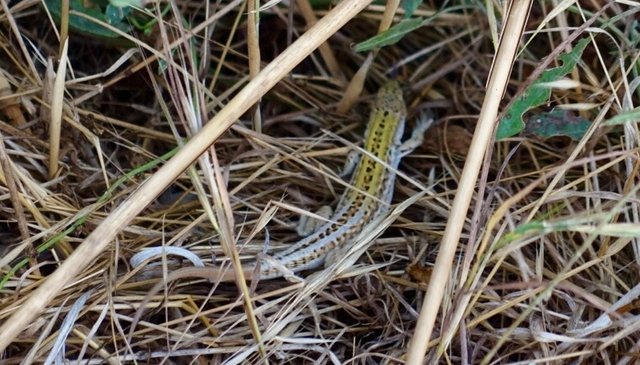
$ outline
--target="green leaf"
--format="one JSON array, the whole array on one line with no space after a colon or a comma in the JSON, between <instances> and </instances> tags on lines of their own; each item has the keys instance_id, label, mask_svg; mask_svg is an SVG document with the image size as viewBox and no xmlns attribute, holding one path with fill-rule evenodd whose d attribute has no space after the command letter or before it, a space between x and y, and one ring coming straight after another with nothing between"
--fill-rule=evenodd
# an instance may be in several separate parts
<instances>
[{"instance_id":1,"label":"green leaf","mask_svg":"<svg viewBox=\"0 0 640 365\"><path fill-rule=\"evenodd\" d=\"M121 38L118 34L96 23L77 15L70 14L69 19L69 26L72 31L85 35L103 38ZM83 13L91 17L106 23L110 22L106 17L102 9L95 3L88 2L84 0L70 0L70 10L72 10ZM45 5L56 22L59 23L61 16L61 0L44 0ZM131 27L125 23L120 21L112 24L115 27L125 32L129 32Z\"/></svg>"},{"instance_id":2,"label":"green leaf","mask_svg":"<svg viewBox=\"0 0 640 365\"><path fill-rule=\"evenodd\" d=\"M109 0L110 5L114 7L125 8L134 7L138 8L142 8L142 1L140 0Z\"/></svg>"},{"instance_id":3,"label":"green leaf","mask_svg":"<svg viewBox=\"0 0 640 365\"><path fill-rule=\"evenodd\" d=\"M368 51L375 48L378 48L394 44L404 37L407 34L419 28L423 25L424 21L422 18L414 18L410 19L405 19L400 22L386 31L379 34L367 40L356 45L354 48L356 52L361 52Z\"/></svg>"},{"instance_id":4,"label":"green leaf","mask_svg":"<svg viewBox=\"0 0 640 365\"><path fill-rule=\"evenodd\" d=\"M550 97L551 89L543 84L547 83L557 81L572 71L576 64L580 59L585 48L588 43L588 38L584 38L578 42L572 51L558 56L562 62L561 66L544 71L536 81L526 89L520 97L513 102L505 117L499 123L496 139L500 140L517 134L524 129L523 114L532 108L545 104Z\"/></svg>"},{"instance_id":5,"label":"green leaf","mask_svg":"<svg viewBox=\"0 0 640 365\"><path fill-rule=\"evenodd\" d=\"M618 125L630 122L640 122L640 107L625 112L617 115L611 118L604 122L604 124L609 126Z\"/></svg>"},{"instance_id":6,"label":"green leaf","mask_svg":"<svg viewBox=\"0 0 640 365\"><path fill-rule=\"evenodd\" d=\"M122 23L125 18L131 13L131 7L117 7L110 4L106 6L105 13L105 17L108 23L113 25L117 24Z\"/></svg>"},{"instance_id":7,"label":"green leaf","mask_svg":"<svg viewBox=\"0 0 640 365\"><path fill-rule=\"evenodd\" d=\"M402 3L402 9L403 7L405 13L404 16L405 19L411 18L415 11L422 2L422 0L403 0Z\"/></svg>"},{"instance_id":8,"label":"green leaf","mask_svg":"<svg viewBox=\"0 0 640 365\"><path fill-rule=\"evenodd\" d=\"M567 136L575 140L580 140L588 130L591 124L589 120L575 115L569 111L560 109L556 109L549 112L536 114L528 118L525 131L525 135L534 135L544 139L559 136Z\"/></svg>"}]
</instances>

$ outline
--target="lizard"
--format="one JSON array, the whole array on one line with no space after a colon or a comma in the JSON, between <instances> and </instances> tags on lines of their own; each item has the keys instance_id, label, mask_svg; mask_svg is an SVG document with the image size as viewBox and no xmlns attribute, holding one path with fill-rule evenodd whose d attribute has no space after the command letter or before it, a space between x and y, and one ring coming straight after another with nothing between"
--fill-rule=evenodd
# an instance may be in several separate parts
<instances>
[{"instance_id":1,"label":"lizard","mask_svg":"<svg viewBox=\"0 0 640 365\"><path fill-rule=\"evenodd\" d=\"M407 112L401 88L397 81L393 80L382 86L378 92L372 108L364 138L363 148L367 153L355 158L348 158L344 170L349 170L349 165L355 166L348 189L342 195L333 214L325 223L319 225L313 233L273 256L272 260L257 261L242 268L246 280L265 280L279 278L285 276L287 271L296 273L321 267L325 262L329 254L344 248L367 226L376 222L388 213L393 195L397 169L402 158L410 153L422 143L424 134L433 122L432 118L424 116L418 119L409 139L402 141L407 118ZM186 267L171 272L167 277L165 282L191 277L199 277L215 281L235 281L234 270L209 267Z\"/></svg>"}]
</instances>

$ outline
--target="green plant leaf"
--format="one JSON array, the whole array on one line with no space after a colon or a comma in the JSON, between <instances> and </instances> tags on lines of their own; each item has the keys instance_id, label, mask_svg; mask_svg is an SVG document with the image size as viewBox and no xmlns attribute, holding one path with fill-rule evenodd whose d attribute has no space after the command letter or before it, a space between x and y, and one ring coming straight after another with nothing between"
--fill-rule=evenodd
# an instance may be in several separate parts
<instances>
[{"instance_id":1,"label":"green plant leaf","mask_svg":"<svg viewBox=\"0 0 640 365\"><path fill-rule=\"evenodd\" d=\"M108 23L114 25L122 23L125 18L131 13L131 7L119 7L108 4L105 9L105 17Z\"/></svg>"},{"instance_id":2,"label":"green plant leaf","mask_svg":"<svg viewBox=\"0 0 640 365\"><path fill-rule=\"evenodd\" d=\"M561 66L544 71L537 80L524 91L522 95L515 100L499 124L496 139L498 140L510 137L519 133L524 129L523 115L530 109L547 103L550 96L551 90L545 83L556 81L563 77L572 71L576 64L580 59L585 48L588 43L588 38L584 38L577 43L572 51L558 56L562 63Z\"/></svg>"},{"instance_id":3,"label":"green plant leaf","mask_svg":"<svg viewBox=\"0 0 640 365\"><path fill-rule=\"evenodd\" d=\"M113 6L113 7L124 8L134 7L138 8L142 8L142 1L140 0L108 0L109 4Z\"/></svg>"},{"instance_id":4,"label":"green plant leaf","mask_svg":"<svg viewBox=\"0 0 640 365\"><path fill-rule=\"evenodd\" d=\"M421 18L413 18L411 19L405 19L400 22L386 31L356 45L354 48L356 52L361 52L368 51L375 48L378 48L394 44L404 37L407 34L422 26L425 21Z\"/></svg>"},{"instance_id":5,"label":"green plant leaf","mask_svg":"<svg viewBox=\"0 0 640 365\"><path fill-rule=\"evenodd\" d=\"M558 136L567 136L575 140L580 140L587 131L591 124L589 120L575 115L570 111L559 109L555 109L549 112L536 114L528 118L524 134L527 135L533 135L545 139Z\"/></svg>"},{"instance_id":6,"label":"green plant leaf","mask_svg":"<svg viewBox=\"0 0 640 365\"><path fill-rule=\"evenodd\" d=\"M638 107L617 115L611 118L604 122L604 124L609 126L618 125L630 122L640 122L640 107Z\"/></svg>"},{"instance_id":7,"label":"green plant leaf","mask_svg":"<svg viewBox=\"0 0 640 365\"><path fill-rule=\"evenodd\" d=\"M422 2L422 0L403 0L401 4L402 4L402 9L403 7L405 13L403 18L407 19L412 17L415 11Z\"/></svg>"},{"instance_id":8,"label":"green plant leaf","mask_svg":"<svg viewBox=\"0 0 640 365\"><path fill-rule=\"evenodd\" d=\"M85 35L101 38L121 38L118 34L98 24L77 15L70 14L69 19L69 26L72 31ZM124 32L129 32L131 28L127 23L120 21L113 23L109 21L103 12L103 8L99 7L97 3L91 3L84 0L70 0L70 10L72 10L83 13L102 22L109 23ZM56 22L59 23L61 16L61 4L60 0L44 0L45 5Z\"/></svg>"}]
</instances>

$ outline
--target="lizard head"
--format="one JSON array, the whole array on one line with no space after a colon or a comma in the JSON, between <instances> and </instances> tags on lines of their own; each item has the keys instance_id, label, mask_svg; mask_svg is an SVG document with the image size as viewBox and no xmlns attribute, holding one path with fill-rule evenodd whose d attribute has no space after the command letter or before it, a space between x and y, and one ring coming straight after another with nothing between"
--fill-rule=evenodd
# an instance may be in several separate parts
<instances>
[{"instance_id":1,"label":"lizard head","mask_svg":"<svg viewBox=\"0 0 640 365\"><path fill-rule=\"evenodd\" d=\"M378 93L375 107L391 112L399 114L406 114L406 109L400 84L395 80L393 80L388 82L380 88Z\"/></svg>"}]
</instances>

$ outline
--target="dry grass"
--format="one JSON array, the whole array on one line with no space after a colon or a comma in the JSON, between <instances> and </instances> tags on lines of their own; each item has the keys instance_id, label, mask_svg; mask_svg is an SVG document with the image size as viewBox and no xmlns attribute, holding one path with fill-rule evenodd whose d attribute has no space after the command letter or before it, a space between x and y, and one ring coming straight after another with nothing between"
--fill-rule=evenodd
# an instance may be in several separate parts
<instances>
[{"instance_id":1,"label":"dry grass","mask_svg":"<svg viewBox=\"0 0 640 365\"><path fill-rule=\"evenodd\" d=\"M501 109L519 94L544 58L561 50L575 31L593 37L571 79L581 85L553 91L548 108L567 104L594 124L581 142L559 137L546 140L520 137L495 143L474 187L458 183L482 102L505 10L481 8L492 2L465 2L469 6L448 5L430 23L380 51L367 64L367 55L353 52L351 45L377 34L385 8L371 5L336 33L321 50L308 57L290 43L326 12L279 5L260 11L259 41L246 39L256 33L247 26L246 6L238 1L220 5L188 2L174 4L152 36L131 36L135 52L71 33L66 75L47 71L48 58L59 58L60 42L37 2L3 3L0 71L11 87L1 91L0 195L0 325L21 329L18 338L0 330L1 364L44 362L48 357L93 363L397 363L404 359L419 313L457 189L476 189L464 224L445 293L426 354L431 363L634 363L639 352L638 289L638 131L635 123L614 127L601 126L602 121L633 108L637 102L639 29L630 6L616 3L598 15L588 32L578 28L599 9L594 1L554 13L553 2L535 3L530 12L523 50L512 64L495 66L513 69ZM158 293L147 294L166 274L192 264L188 259L166 254L171 246L190 251L208 267L252 260L268 247L274 253L297 239L294 228L300 211L335 203L347 184L335 176L350 149L361 140L370 94L394 72L400 74L411 116L428 107L439 117L423 146L403 161L395 195L396 211L375 229L363 233L348 258L330 269L301 275L304 280L271 280L244 284L212 283L197 277L167 282ZM174 182L153 180L156 191L171 185L162 195L133 199L164 162L160 157L196 134L209 119L221 134L233 121L253 103L245 103L227 112L232 96L244 93L261 101L215 141L202 158ZM286 49L298 55L293 72L282 69L275 88L248 89L249 78ZM59 156L50 179L50 126L55 98L63 100ZM145 248L166 247L165 253L133 268L129 260ZM21 305L39 302L46 308L18 318ZM119 215L123 207L137 204L139 212L131 222ZM86 238L94 231L105 239L92 250ZM416 14L429 18L437 8L424 3ZM81 242L86 256L77 258Z\"/></svg>"}]
</instances>

